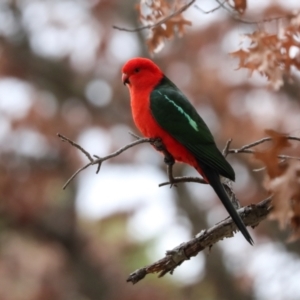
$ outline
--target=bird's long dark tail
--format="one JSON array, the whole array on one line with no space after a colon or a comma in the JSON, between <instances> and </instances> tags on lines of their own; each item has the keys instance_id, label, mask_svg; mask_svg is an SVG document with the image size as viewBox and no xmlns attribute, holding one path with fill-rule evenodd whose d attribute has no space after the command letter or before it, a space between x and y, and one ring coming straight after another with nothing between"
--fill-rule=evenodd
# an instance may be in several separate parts
<instances>
[{"instance_id":1,"label":"bird's long dark tail","mask_svg":"<svg viewBox=\"0 0 300 300\"><path fill-rule=\"evenodd\" d=\"M201 168L204 173L207 180L214 190L222 202L226 209L238 228L241 232L247 241L248 241L252 246L254 242L241 218L234 207L229 198L221 182L219 174L214 170L206 166L201 166Z\"/></svg>"}]
</instances>

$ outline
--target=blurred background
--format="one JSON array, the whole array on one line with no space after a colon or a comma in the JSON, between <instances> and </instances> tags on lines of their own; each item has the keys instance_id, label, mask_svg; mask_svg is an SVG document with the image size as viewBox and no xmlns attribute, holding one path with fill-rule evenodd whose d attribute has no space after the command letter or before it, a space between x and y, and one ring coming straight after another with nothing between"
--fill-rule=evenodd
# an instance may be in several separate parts
<instances>
[{"instance_id":1,"label":"blurred background","mask_svg":"<svg viewBox=\"0 0 300 300\"><path fill-rule=\"evenodd\" d=\"M167 186L159 188L158 184L168 179L162 157L147 144L139 145L104 163L99 174L95 175L96 165L81 172L64 191L61 187L74 172L88 162L84 155L55 136L58 132L77 142L92 154L104 156L134 140L128 132L138 133L131 119L128 91L121 82L121 67L129 59L136 56L150 57L146 44L147 31L129 32L112 29L113 25L130 28L141 26L135 6L139 2L127 0L0 0L0 300L31 300L158 299L274 299L300 299L300 242L286 243L288 233L279 231L277 222L264 221L251 232L256 244L251 248L239 233L233 238L223 241L177 268L172 276L168 274L160 279L153 275L148 276L136 285L125 283L129 273L164 256L165 252L225 218L227 214L210 187L191 183L179 185L171 189ZM269 128L294 135L300 135L300 81L296 73L294 81L286 80L278 92L268 88L266 80L255 72L251 78L246 70L236 70L239 62L228 54L239 49L244 34L263 28L277 29L278 21L247 24L234 20L228 12L221 8L207 15L193 6L183 15L193 23L182 37L167 41L161 51L151 57L191 100L215 136L218 146L222 149L229 138L233 139L232 147L239 147L265 136L264 130ZM246 153L227 157L236 171L237 178L234 189L243 206L263 200L267 195L263 188L263 172L252 172L262 165ZM289 11L300 8L298 1L264 1L248 0L247 13L257 20L263 20L263 12L275 10L280 6ZM175 165L176 175L197 175L192 168L182 165ZM203 10L208 11L219 5L213 0L195 3ZM300 149L294 146L294 155Z\"/></svg>"}]
</instances>

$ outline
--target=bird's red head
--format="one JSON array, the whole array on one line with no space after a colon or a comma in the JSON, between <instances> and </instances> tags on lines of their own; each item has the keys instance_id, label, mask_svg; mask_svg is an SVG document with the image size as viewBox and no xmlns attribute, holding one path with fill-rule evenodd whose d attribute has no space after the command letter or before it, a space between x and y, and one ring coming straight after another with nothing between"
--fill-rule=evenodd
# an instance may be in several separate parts
<instances>
[{"instance_id":1,"label":"bird's red head","mask_svg":"<svg viewBox=\"0 0 300 300\"><path fill-rule=\"evenodd\" d=\"M122 69L122 79L123 83L129 87L129 89L133 88L136 89L153 87L158 84L163 76L162 72L156 64L149 59L143 58L133 58L124 65Z\"/></svg>"}]
</instances>

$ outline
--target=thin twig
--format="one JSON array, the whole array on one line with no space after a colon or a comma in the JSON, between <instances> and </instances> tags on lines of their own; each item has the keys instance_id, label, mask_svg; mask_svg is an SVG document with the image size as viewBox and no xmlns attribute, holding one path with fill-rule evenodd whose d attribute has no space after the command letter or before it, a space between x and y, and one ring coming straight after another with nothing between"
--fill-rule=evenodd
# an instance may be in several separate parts
<instances>
[{"instance_id":1,"label":"thin twig","mask_svg":"<svg viewBox=\"0 0 300 300\"><path fill-rule=\"evenodd\" d=\"M134 133L130 132L128 132L131 136L137 139L138 140L143 138L139 136Z\"/></svg>"},{"instance_id":2,"label":"thin twig","mask_svg":"<svg viewBox=\"0 0 300 300\"><path fill-rule=\"evenodd\" d=\"M90 162L84 166L80 168L69 178L65 184L64 183L63 189L65 189L74 178L82 171L92 165L98 165L97 169L96 174L99 173L101 165L104 161L112 158L117 156L128 149L142 143L148 143L153 141L153 139L145 138L139 138L138 136L134 136L139 139L127 145L108 155L104 157L101 157L94 155L95 159L83 148L80 145L66 137L58 133L57 135L63 140L61 141L65 141L67 142L78 149L83 153L86 155Z\"/></svg>"},{"instance_id":3,"label":"thin twig","mask_svg":"<svg viewBox=\"0 0 300 300\"><path fill-rule=\"evenodd\" d=\"M181 176L183 177L173 177L171 181L169 177L169 181L167 182L160 183L159 186L160 187L168 185L172 185L171 186L177 183L190 182L198 183L203 184L207 184L207 183L203 178L199 177Z\"/></svg>"},{"instance_id":4,"label":"thin twig","mask_svg":"<svg viewBox=\"0 0 300 300\"><path fill-rule=\"evenodd\" d=\"M248 149L261 144L267 141L271 141L273 139L270 137L266 137L259 140L249 144L245 145L240 148L236 149L230 149L229 148L228 153L242 153L240 152L247 153L252 153L254 152L249 152L243 151ZM293 140L300 141L300 138L295 136L287 136L285 137L289 140Z\"/></svg>"},{"instance_id":5,"label":"thin twig","mask_svg":"<svg viewBox=\"0 0 300 300\"><path fill-rule=\"evenodd\" d=\"M152 139L146 138L141 138L129 144L106 156L95 160L93 164L96 164L117 156L122 153L128 149L140 144L145 143L149 143L153 140Z\"/></svg>"},{"instance_id":6,"label":"thin twig","mask_svg":"<svg viewBox=\"0 0 300 300\"><path fill-rule=\"evenodd\" d=\"M67 189L66 188L70 183L79 173L87 168L93 164L91 161L90 163L89 163L83 167L77 170L66 182L63 186L63 190Z\"/></svg>"},{"instance_id":7,"label":"thin twig","mask_svg":"<svg viewBox=\"0 0 300 300\"><path fill-rule=\"evenodd\" d=\"M252 25L261 23L270 22L283 19L288 18L288 16L284 16L272 17L266 19L253 21L248 20L240 18L238 15L231 15L232 18L237 21L241 23Z\"/></svg>"},{"instance_id":8,"label":"thin twig","mask_svg":"<svg viewBox=\"0 0 300 300\"><path fill-rule=\"evenodd\" d=\"M221 2L223 1L217 0L216 1L219 5L221 7L227 11L232 14L232 9L227 7L226 4L227 1Z\"/></svg>"},{"instance_id":9,"label":"thin twig","mask_svg":"<svg viewBox=\"0 0 300 300\"><path fill-rule=\"evenodd\" d=\"M156 23L143 26L132 29L116 26L114 24L113 28L121 31L132 32L136 32L141 31L146 29L150 29L161 25L165 23L172 18L177 16L189 8L196 0L193 0L184 5L176 11L165 17Z\"/></svg>"},{"instance_id":10,"label":"thin twig","mask_svg":"<svg viewBox=\"0 0 300 300\"><path fill-rule=\"evenodd\" d=\"M229 139L226 143L226 144L222 152L222 153L225 158L228 154L229 148L231 144L232 140L233 139Z\"/></svg>"},{"instance_id":11,"label":"thin twig","mask_svg":"<svg viewBox=\"0 0 300 300\"><path fill-rule=\"evenodd\" d=\"M59 133L57 133L57 136L61 138L62 141L70 143L71 145L77 148L83 153L87 156L86 157L91 161L89 162L93 162L93 158L91 157L90 153L89 153L78 144L66 137Z\"/></svg>"},{"instance_id":12,"label":"thin twig","mask_svg":"<svg viewBox=\"0 0 300 300\"><path fill-rule=\"evenodd\" d=\"M135 271L129 275L127 282L131 282L134 284L141 280L147 275L151 273L159 273L158 277L161 277L168 273L172 274L174 272L175 268L182 264L185 260L188 260L192 257L197 255L201 251L207 248L211 248L216 243L224 238L233 237L237 229L235 224L230 217L229 217L207 230L203 230L197 234L194 238L187 242L181 244L173 249L166 252L166 256L156 262ZM272 209L271 202L271 197L266 199L255 205L249 205L238 210L239 213L245 225L253 227L257 226L262 221L265 219Z\"/></svg>"},{"instance_id":13,"label":"thin twig","mask_svg":"<svg viewBox=\"0 0 300 300\"><path fill-rule=\"evenodd\" d=\"M262 167L260 168L254 169L251 171L256 172L260 172L266 169L266 167ZM287 162L286 161L286 159L282 159L282 160L277 163L280 164ZM296 157L291 157L289 158L298 160L300 158Z\"/></svg>"},{"instance_id":14,"label":"thin twig","mask_svg":"<svg viewBox=\"0 0 300 300\"><path fill-rule=\"evenodd\" d=\"M264 138L263 138L259 140L249 144L245 145L238 149L235 150L237 151L242 151L253 147L263 143L267 141L271 141L273 139L270 137L266 137ZM232 148L231 150L233 150Z\"/></svg>"},{"instance_id":15,"label":"thin twig","mask_svg":"<svg viewBox=\"0 0 300 300\"><path fill-rule=\"evenodd\" d=\"M209 14L214 12L218 10L225 4L226 0L221 3L218 3L220 4L216 7L208 11L205 11L197 5L195 3L194 7L199 10L204 14Z\"/></svg>"},{"instance_id":16,"label":"thin twig","mask_svg":"<svg viewBox=\"0 0 300 300\"><path fill-rule=\"evenodd\" d=\"M259 151L257 151L250 149L241 149L243 150L237 149L230 149L229 148L228 153L232 153L236 154L239 153L243 153L254 154L258 152ZM287 159L300 160L300 157L288 156L290 155L285 155L279 154L281 155L277 155L278 158L286 160Z\"/></svg>"},{"instance_id":17,"label":"thin twig","mask_svg":"<svg viewBox=\"0 0 300 300\"><path fill-rule=\"evenodd\" d=\"M220 0L216 0L216 1L219 5L219 8L222 8L228 12L231 18L241 23L253 25L254 24L256 24L264 22L269 22L282 19L287 18L287 16L283 16L273 17L261 20L256 21L252 21L241 18L239 14L233 13L237 11L231 6L227 7L226 4L227 1L221 2Z\"/></svg>"},{"instance_id":18,"label":"thin twig","mask_svg":"<svg viewBox=\"0 0 300 300\"><path fill-rule=\"evenodd\" d=\"M254 169L251 171L256 172L260 172L266 170L266 167L262 167L260 168Z\"/></svg>"}]
</instances>

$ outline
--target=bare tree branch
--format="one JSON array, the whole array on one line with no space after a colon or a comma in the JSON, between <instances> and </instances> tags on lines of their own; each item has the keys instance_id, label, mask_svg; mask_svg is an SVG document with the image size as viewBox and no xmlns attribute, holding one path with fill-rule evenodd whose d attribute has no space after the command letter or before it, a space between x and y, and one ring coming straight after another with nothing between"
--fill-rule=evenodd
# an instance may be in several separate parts
<instances>
[{"instance_id":1,"label":"bare tree branch","mask_svg":"<svg viewBox=\"0 0 300 300\"><path fill-rule=\"evenodd\" d=\"M231 149L227 152L230 153L236 153L234 154L240 153L244 153L253 154L257 152L257 151L249 149L242 150L236 149ZM296 157L287 155L280 155L282 154L276 156L279 158L285 160L287 159L300 160L300 157Z\"/></svg>"},{"instance_id":2,"label":"bare tree branch","mask_svg":"<svg viewBox=\"0 0 300 300\"><path fill-rule=\"evenodd\" d=\"M126 282L131 282L134 284L141 280L147 275L153 273L158 273L159 278L168 273L172 274L174 272L175 268L182 264L185 260L188 260L206 248L211 248L216 243L224 238L233 237L235 232L237 231L237 227L230 217L229 217L209 229L200 231L194 238L187 242L181 244L173 249L166 252L166 256L154 263L139 269L130 274ZM249 205L238 210L238 211L246 226L256 227L256 226L267 217L272 208L271 201L271 197L266 199L255 205Z\"/></svg>"},{"instance_id":3,"label":"bare tree branch","mask_svg":"<svg viewBox=\"0 0 300 300\"><path fill-rule=\"evenodd\" d=\"M231 144L232 140L233 139L229 139L226 144L222 152L222 153L224 156L225 158L228 154L229 148Z\"/></svg>"},{"instance_id":4,"label":"bare tree branch","mask_svg":"<svg viewBox=\"0 0 300 300\"><path fill-rule=\"evenodd\" d=\"M240 14L235 14L234 12L234 8L229 5L229 7L226 6L227 0L223 1L217 0L218 6L208 11L205 11L198 6L199 5L194 5L194 7L200 11L205 14L209 14L214 12L222 8L228 12L231 18L239 22L246 24L256 24L264 22L271 22L271 21L283 19L289 17L287 16L283 16L273 17L261 20L253 21L244 19L240 17ZM197 1L195 0L191 0L191 1L184 5L180 8L174 12L167 16L161 19L161 20L154 24L150 24L135 28L131 28L133 29L118 26L114 25L112 26L113 28L121 31L132 32L136 32L141 31L146 29L150 29L164 24L165 23L169 20L179 15L185 11L190 7Z\"/></svg>"},{"instance_id":5,"label":"bare tree branch","mask_svg":"<svg viewBox=\"0 0 300 300\"><path fill-rule=\"evenodd\" d=\"M224 0L223 2L220 2L218 6L208 11L204 11L202 8L195 4L194 7L199 10L204 14L209 14L214 12L218 10L226 4L224 3L228 0Z\"/></svg>"},{"instance_id":6,"label":"bare tree branch","mask_svg":"<svg viewBox=\"0 0 300 300\"><path fill-rule=\"evenodd\" d=\"M78 169L67 181L63 187L64 190L72 180L82 171L86 169L92 165L98 165L96 173L97 175L99 173L101 166L104 161L117 156L129 149L139 144L146 143L150 143L157 151L162 152L164 156L164 160L168 167L168 172L169 182L164 182L159 184L159 187L167 185L173 185L177 183L186 182L193 182L197 183L206 184L206 182L203 178L199 177L189 177L191 176L175 177L173 175L173 166L175 161L171 154L167 150L159 138L154 139L148 138L142 138L132 133L129 133L137 139L137 140L104 157L100 157L96 155L92 155L94 157L78 144L66 137L59 133L57 134L63 142L67 142L74 147L80 150L88 158L90 162L84 166ZM228 140L224 149L223 153L226 157L227 154L248 153L252 154L256 151L249 148L251 148L258 145L273 139L270 137L266 137L259 140L236 149L229 149L232 139ZM300 157L294 157L286 155L278 155L278 158L283 159L291 159L300 160ZM292 140L300 141L300 137L291 136L287 136L287 139Z\"/></svg>"},{"instance_id":7,"label":"bare tree branch","mask_svg":"<svg viewBox=\"0 0 300 300\"><path fill-rule=\"evenodd\" d=\"M228 149L227 152L229 154L245 153L252 154L256 153L256 151L249 148L252 148L256 146L264 143L268 141L272 141L273 139L270 137L266 137L259 140L249 144L245 145L240 148L234 149ZM300 157L295 157L287 155L283 155L281 154L277 156L277 157L284 160L289 159L300 160ZM289 140L300 141L300 138L295 136L287 136L285 137Z\"/></svg>"},{"instance_id":8,"label":"bare tree branch","mask_svg":"<svg viewBox=\"0 0 300 300\"><path fill-rule=\"evenodd\" d=\"M286 18L289 16L280 16L268 18L261 20L253 20L255 21L244 19L246 18L241 18L241 14L236 12L235 8L230 5L228 1L226 1L216 0L216 1L219 5L215 10L219 9L217 8L222 8L227 11L231 18L241 23L248 24L257 24L265 22L269 22ZM228 6L225 5L228 4Z\"/></svg>"},{"instance_id":9,"label":"bare tree branch","mask_svg":"<svg viewBox=\"0 0 300 300\"><path fill-rule=\"evenodd\" d=\"M79 145L68 138L64 136L59 133L57 133L57 135L63 142L67 142L71 144L73 146L80 150L81 152L85 154L88 159L89 159L92 163L93 159L90 154L91 153L89 153Z\"/></svg>"},{"instance_id":10,"label":"bare tree branch","mask_svg":"<svg viewBox=\"0 0 300 300\"><path fill-rule=\"evenodd\" d=\"M126 145L118 150L106 156L101 158L101 157L95 155L93 156L97 159L93 159L91 155L84 149L79 145L73 141L64 136L59 133L57 135L62 139L60 140L65 141L69 143L78 149L86 155L90 161L91 162L87 164L83 167L77 170L67 181L63 187L64 190L72 180L82 171L92 165L96 165L97 163L98 167L96 173L97 174L99 173L101 165L104 161L117 156L125 151L130 148L142 143L146 143L153 142L153 139L145 138L140 138L137 140L127 145Z\"/></svg>"},{"instance_id":11,"label":"bare tree branch","mask_svg":"<svg viewBox=\"0 0 300 300\"><path fill-rule=\"evenodd\" d=\"M203 178L199 177L181 176L183 177L174 177L170 179L170 175L169 177L169 181L165 182L159 184L159 188L160 187L168 185L172 185L170 186L177 184L175 183L191 182L203 184L207 184L207 183Z\"/></svg>"},{"instance_id":12,"label":"bare tree branch","mask_svg":"<svg viewBox=\"0 0 300 300\"><path fill-rule=\"evenodd\" d=\"M191 1L184 5L180 8L174 12L160 20L160 21L154 24L151 24L143 26L137 28L131 29L126 28L117 26L114 25L113 28L121 31L132 32L136 32L141 31L146 29L150 29L161 25L165 23L169 20L179 15L186 10L192 5L193 5L196 0L191 0Z\"/></svg>"},{"instance_id":13,"label":"bare tree branch","mask_svg":"<svg viewBox=\"0 0 300 300\"><path fill-rule=\"evenodd\" d=\"M236 149L229 149L230 153L238 153L245 150L253 147L263 143L267 141L272 141L272 138L270 137L266 137L252 143L245 145L240 148ZM300 138L295 136L286 136L287 139L290 140L300 141Z\"/></svg>"}]
</instances>

